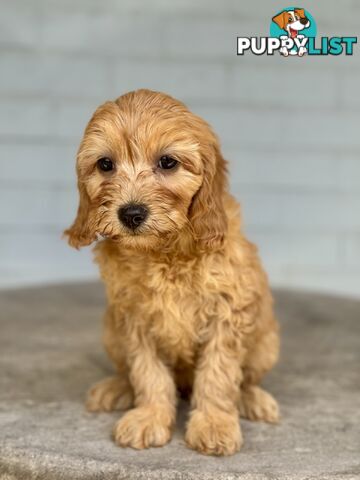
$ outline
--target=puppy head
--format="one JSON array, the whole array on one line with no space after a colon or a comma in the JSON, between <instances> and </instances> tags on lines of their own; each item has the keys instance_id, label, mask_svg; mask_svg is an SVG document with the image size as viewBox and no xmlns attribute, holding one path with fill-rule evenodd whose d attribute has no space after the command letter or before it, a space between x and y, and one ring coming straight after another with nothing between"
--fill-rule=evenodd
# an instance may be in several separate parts
<instances>
[{"instance_id":1,"label":"puppy head","mask_svg":"<svg viewBox=\"0 0 360 480\"><path fill-rule=\"evenodd\" d=\"M285 10L272 18L273 21L282 29L288 32L289 36L293 38L297 35L297 32L304 29L310 27L310 22L306 16L304 9L296 9L292 11L287 11Z\"/></svg>"},{"instance_id":2,"label":"puppy head","mask_svg":"<svg viewBox=\"0 0 360 480\"><path fill-rule=\"evenodd\" d=\"M222 243L227 225L222 199L225 188L225 162L221 156L218 141L208 124L188 110L185 105L167 95L147 90L139 90L124 95L113 102L107 102L97 109L87 126L77 155L77 170L80 201L77 216L72 226L65 232L68 236L70 245L78 248L90 244L99 236L110 238L128 247L156 249L173 240L184 230L190 233L198 244L205 248L214 248Z\"/></svg>"}]
</instances>

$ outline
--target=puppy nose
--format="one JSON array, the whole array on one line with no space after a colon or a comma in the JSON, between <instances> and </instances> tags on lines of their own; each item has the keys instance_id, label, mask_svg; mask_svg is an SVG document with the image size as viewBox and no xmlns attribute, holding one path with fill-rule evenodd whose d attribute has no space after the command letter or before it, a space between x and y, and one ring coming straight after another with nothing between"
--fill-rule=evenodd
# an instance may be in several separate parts
<instances>
[{"instance_id":1,"label":"puppy nose","mask_svg":"<svg viewBox=\"0 0 360 480\"><path fill-rule=\"evenodd\" d=\"M300 18L300 22L302 25L306 25L308 22L308 20L305 16L304 18Z\"/></svg>"},{"instance_id":2,"label":"puppy nose","mask_svg":"<svg viewBox=\"0 0 360 480\"><path fill-rule=\"evenodd\" d=\"M139 204L129 204L119 208L118 212L118 216L121 222L127 227L134 230L140 226L145 220L147 218L148 212L147 208L143 205Z\"/></svg>"}]
</instances>

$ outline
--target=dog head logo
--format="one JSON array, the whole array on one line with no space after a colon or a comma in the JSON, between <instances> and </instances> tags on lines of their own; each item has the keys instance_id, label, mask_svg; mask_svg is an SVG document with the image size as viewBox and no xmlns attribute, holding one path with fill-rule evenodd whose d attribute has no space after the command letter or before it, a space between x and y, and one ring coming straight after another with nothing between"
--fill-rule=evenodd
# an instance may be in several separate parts
<instances>
[{"instance_id":1,"label":"dog head logo","mask_svg":"<svg viewBox=\"0 0 360 480\"><path fill-rule=\"evenodd\" d=\"M280 13L272 18L272 19L281 29L286 31L289 37L293 38L297 37L300 31L310 26L310 20L306 17L304 9L295 9L293 10L285 10Z\"/></svg>"},{"instance_id":2,"label":"dog head logo","mask_svg":"<svg viewBox=\"0 0 360 480\"><path fill-rule=\"evenodd\" d=\"M293 55L303 56L308 51L306 46L308 37L315 37L316 33L316 27L315 22L311 15L306 10L302 8L288 7L280 12L272 18L270 32L272 37L278 37L282 42L282 47L279 52L284 56Z\"/></svg>"}]
</instances>

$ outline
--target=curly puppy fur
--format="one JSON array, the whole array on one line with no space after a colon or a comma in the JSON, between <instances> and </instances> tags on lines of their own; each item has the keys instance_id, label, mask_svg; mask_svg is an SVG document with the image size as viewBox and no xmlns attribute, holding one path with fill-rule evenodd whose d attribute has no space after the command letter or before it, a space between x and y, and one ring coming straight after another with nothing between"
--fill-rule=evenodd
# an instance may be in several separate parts
<instances>
[{"instance_id":1,"label":"curly puppy fur","mask_svg":"<svg viewBox=\"0 0 360 480\"><path fill-rule=\"evenodd\" d=\"M99 106L88 124L76 158L80 201L76 220L66 232L70 245L78 248L99 240L95 248L96 257L107 292L108 304L104 324L104 341L107 352L117 368L117 375L94 386L88 394L87 406L92 412L132 408L115 424L114 437L118 445L139 449L163 445L170 440L175 418L178 392L191 396L191 411L186 430L186 443L203 454L230 455L239 450L242 443L239 414L253 420L278 421L278 406L272 396L259 387L262 377L277 362L279 346L278 326L272 310L272 299L266 276L259 261L256 248L242 235L239 206L227 190L226 163L222 156L217 137L206 122L189 111L185 105L166 94L139 89ZM146 220L135 232L122 224L118 217L118 209L130 203L145 205L149 212ZM165 154L178 161L176 168L165 171L159 167L159 159ZM102 172L96 164L103 156L112 160L114 167L110 172Z\"/></svg>"}]
</instances>

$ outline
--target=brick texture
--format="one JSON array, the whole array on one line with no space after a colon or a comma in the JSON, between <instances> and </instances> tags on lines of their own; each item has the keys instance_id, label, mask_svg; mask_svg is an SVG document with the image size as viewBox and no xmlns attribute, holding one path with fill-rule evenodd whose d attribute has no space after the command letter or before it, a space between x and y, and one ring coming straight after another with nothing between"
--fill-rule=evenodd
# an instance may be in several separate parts
<instances>
[{"instance_id":1,"label":"brick texture","mask_svg":"<svg viewBox=\"0 0 360 480\"><path fill-rule=\"evenodd\" d=\"M193 0L121 0L60 0L0 0L0 286L4 286L92 277L97 275L88 249L80 253L70 250L61 238L61 232L72 221L77 204L75 161L77 146L89 116L99 103L129 90L144 87L165 91L180 98L212 124L220 137L224 153L230 164L232 190L242 204L245 231L259 248L273 285L325 290L360 296L360 145L359 124L360 102L360 57L357 46L353 57L282 58L277 55L273 57L236 56L236 35L267 35L271 18L278 8L266 0L241 1ZM303 1L317 21L318 35L360 35L359 26L360 3L356 0L344 0L339 7L335 0Z\"/></svg>"}]
</instances>

